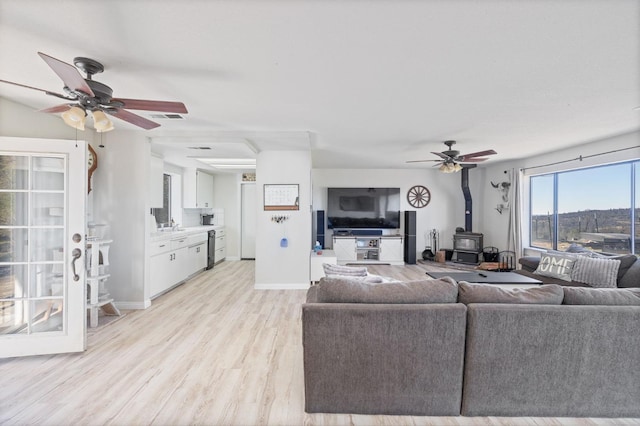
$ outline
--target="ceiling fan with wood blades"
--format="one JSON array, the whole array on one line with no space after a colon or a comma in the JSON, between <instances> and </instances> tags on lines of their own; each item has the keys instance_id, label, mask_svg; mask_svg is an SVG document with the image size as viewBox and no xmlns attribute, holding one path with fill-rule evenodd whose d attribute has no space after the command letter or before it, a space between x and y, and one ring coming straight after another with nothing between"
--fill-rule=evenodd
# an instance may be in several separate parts
<instances>
[{"instance_id":1,"label":"ceiling fan with wood blades","mask_svg":"<svg viewBox=\"0 0 640 426\"><path fill-rule=\"evenodd\" d=\"M74 58L74 66L38 51L38 54L60 78L64 82L63 94L58 93L10 81L0 79L0 82L43 92L48 95L59 98L64 99L66 103L41 110L41 112L52 113L63 113L63 117L68 124L77 128L84 129L84 117L89 110L94 116L94 122L97 131L107 131L114 128L102 127L98 125L98 117L106 119L105 113L147 130L159 127L159 124L127 110L139 110L163 112L181 114L188 113L185 105L181 102L161 101L120 98L112 98L113 92L110 87L93 79L93 75L104 71L104 66L99 62L90 58L80 57ZM82 121L82 128L69 123L64 115L71 112L79 115L74 118ZM78 70L82 71L87 75L84 79ZM105 120L110 124L109 120Z\"/></svg>"},{"instance_id":2,"label":"ceiling fan with wood blades","mask_svg":"<svg viewBox=\"0 0 640 426\"><path fill-rule=\"evenodd\" d=\"M456 141L450 140L443 143L449 148L442 152L433 152L431 153L439 157L438 159L422 160L414 160L408 161L405 163L433 162L439 163L433 167L439 167L442 172L455 172L461 170L463 166L472 167L477 163L488 160L485 156L498 154L492 149L461 155L459 151L452 148L456 143Z\"/></svg>"}]
</instances>

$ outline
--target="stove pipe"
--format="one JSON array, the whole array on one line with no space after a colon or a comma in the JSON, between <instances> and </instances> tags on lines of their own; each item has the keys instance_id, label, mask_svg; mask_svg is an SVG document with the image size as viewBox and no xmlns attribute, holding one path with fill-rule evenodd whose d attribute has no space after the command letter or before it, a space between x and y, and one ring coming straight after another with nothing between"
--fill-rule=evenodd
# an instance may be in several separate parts
<instances>
[{"instance_id":1,"label":"stove pipe","mask_svg":"<svg viewBox=\"0 0 640 426\"><path fill-rule=\"evenodd\" d=\"M463 167L461 171L461 185L465 200L465 232L472 232L472 200L469 188L469 168Z\"/></svg>"}]
</instances>

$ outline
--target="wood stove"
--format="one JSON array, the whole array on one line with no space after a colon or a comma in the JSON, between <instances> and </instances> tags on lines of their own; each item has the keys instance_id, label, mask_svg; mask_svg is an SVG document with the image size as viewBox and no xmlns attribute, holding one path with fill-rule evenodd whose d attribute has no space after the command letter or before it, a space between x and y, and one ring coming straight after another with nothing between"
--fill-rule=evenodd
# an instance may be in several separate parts
<instances>
[{"instance_id":1,"label":"wood stove","mask_svg":"<svg viewBox=\"0 0 640 426\"><path fill-rule=\"evenodd\" d=\"M463 263L478 264L480 261L480 254L482 253L483 241L483 233L463 232L458 232L453 236L454 240L454 251L452 259L453 261Z\"/></svg>"}]
</instances>

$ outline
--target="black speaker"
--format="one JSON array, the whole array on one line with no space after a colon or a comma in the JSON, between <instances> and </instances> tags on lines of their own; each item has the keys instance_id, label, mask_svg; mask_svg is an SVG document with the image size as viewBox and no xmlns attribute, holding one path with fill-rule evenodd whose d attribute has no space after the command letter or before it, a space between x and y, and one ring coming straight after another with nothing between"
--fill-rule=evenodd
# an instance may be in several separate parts
<instances>
[{"instance_id":1,"label":"black speaker","mask_svg":"<svg viewBox=\"0 0 640 426\"><path fill-rule=\"evenodd\" d=\"M404 262L407 264L416 264L416 211L404 211Z\"/></svg>"},{"instance_id":2,"label":"black speaker","mask_svg":"<svg viewBox=\"0 0 640 426\"><path fill-rule=\"evenodd\" d=\"M325 248L325 216L323 210L317 210L316 213L316 241L318 241L323 249Z\"/></svg>"}]
</instances>

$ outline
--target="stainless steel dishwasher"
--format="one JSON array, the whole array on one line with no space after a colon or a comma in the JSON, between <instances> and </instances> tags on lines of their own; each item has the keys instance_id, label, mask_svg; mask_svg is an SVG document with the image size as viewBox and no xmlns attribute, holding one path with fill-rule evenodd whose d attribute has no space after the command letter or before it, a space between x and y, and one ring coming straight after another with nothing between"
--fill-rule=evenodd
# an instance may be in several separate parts
<instances>
[{"instance_id":1,"label":"stainless steel dishwasher","mask_svg":"<svg viewBox=\"0 0 640 426\"><path fill-rule=\"evenodd\" d=\"M212 269L214 265L215 251L215 246L216 232L215 230L211 230L209 231L208 232L208 244L207 265L206 270Z\"/></svg>"}]
</instances>

